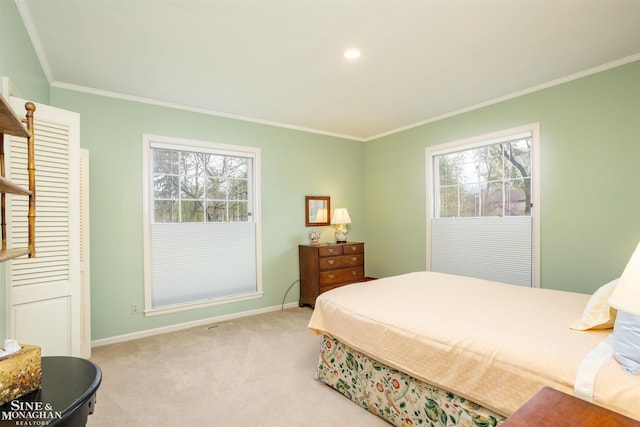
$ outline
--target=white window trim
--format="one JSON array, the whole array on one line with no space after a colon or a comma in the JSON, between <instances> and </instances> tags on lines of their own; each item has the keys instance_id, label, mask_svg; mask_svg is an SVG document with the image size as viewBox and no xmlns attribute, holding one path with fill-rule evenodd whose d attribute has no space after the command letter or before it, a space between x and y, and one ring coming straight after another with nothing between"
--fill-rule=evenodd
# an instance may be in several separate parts
<instances>
[{"instance_id":1,"label":"white window trim","mask_svg":"<svg viewBox=\"0 0 640 427\"><path fill-rule=\"evenodd\" d=\"M532 237L533 246L532 251L532 287L540 288L540 215L541 211L540 194L540 123L536 122L521 126L433 146L427 147L425 151L426 179L426 269L431 271L431 222L433 218L435 202L433 188L434 183L433 156L449 153L463 149L481 146L512 139L520 134L531 133L532 139L531 187Z\"/></svg>"},{"instance_id":2,"label":"white window trim","mask_svg":"<svg viewBox=\"0 0 640 427\"><path fill-rule=\"evenodd\" d=\"M144 281L145 303L144 315L147 317L231 303L256 299L263 297L261 248L261 200L260 191L261 185L260 158L261 152L260 148L225 144L205 141L148 134L143 134L142 148L143 200L143 232L144 254ZM188 151L194 151L194 148L200 148L204 151L211 150L223 150L230 155L245 155L249 154L254 157L252 181L251 185L253 189L252 216L256 229L255 241L256 249L256 291L244 294L165 306L154 308L152 302L151 265L151 227L152 194L150 181L151 173L151 143L155 146L162 145Z\"/></svg>"}]
</instances>

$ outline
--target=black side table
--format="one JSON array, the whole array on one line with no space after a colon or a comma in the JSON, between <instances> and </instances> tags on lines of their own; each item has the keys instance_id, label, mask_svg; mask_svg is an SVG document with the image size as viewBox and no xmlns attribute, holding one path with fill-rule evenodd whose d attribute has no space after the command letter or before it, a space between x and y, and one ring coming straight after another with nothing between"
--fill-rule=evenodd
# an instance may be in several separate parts
<instances>
[{"instance_id":1,"label":"black side table","mask_svg":"<svg viewBox=\"0 0 640 427\"><path fill-rule=\"evenodd\" d=\"M102 370L94 363L82 358L59 356L42 357L42 373L41 388L19 398L0 407L0 426L4 427L29 425L34 426L82 427L86 425L88 416L93 413L96 397L96 392L102 380Z\"/></svg>"}]
</instances>

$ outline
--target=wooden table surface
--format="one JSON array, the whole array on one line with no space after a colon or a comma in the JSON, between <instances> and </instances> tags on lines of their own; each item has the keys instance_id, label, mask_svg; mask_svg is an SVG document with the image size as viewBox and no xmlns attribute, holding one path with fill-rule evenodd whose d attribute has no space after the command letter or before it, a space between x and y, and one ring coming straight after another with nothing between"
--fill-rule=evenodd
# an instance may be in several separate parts
<instances>
[{"instance_id":1,"label":"wooden table surface","mask_svg":"<svg viewBox=\"0 0 640 427\"><path fill-rule=\"evenodd\" d=\"M500 427L635 427L640 427L640 422L620 414L580 399L547 387L544 387L503 423Z\"/></svg>"},{"instance_id":2,"label":"wooden table surface","mask_svg":"<svg viewBox=\"0 0 640 427\"><path fill-rule=\"evenodd\" d=\"M0 407L0 427L29 426L68 427L81 427L86 425L88 415L92 413L96 398L96 392L100 385L102 378L102 371L97 365L90 361L82 358L58 356L51 356L41 358L42 372L42 379L41 388L12 401Z\"/></svg>"}]
</instances>

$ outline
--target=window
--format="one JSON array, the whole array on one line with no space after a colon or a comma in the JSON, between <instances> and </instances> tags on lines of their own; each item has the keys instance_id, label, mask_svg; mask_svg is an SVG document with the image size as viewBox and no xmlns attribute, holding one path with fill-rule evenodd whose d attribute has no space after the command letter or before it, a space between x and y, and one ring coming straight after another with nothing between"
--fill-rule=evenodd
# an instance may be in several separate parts
<instances>
[{"instance_id":1,"label":"window","mask_svg":"<svg viewBox=\"0 0 640 427\"><path fill-rule=\"evenodd\" d=\"M433 156L437 171L438 186L436 186L438 206L436 216L441 218L452 217L524 216L530 215L531 195L531 157L532 139L529 133L507 141Z\"/></svg>"},{"instance_id":2,"label":"window","mask_svg":"<svg viewBox=\"0 0 640 427\"><path fill-rule=\"evenodd\" d=\"M427 219L427 269L435 271L468 276L525 286L539 286L539 220L535 209L539 204L537 153L539 144L539 124L532 124L433 147L426 148L428 214Z\"/></svg>"},{"instance_id":3,"label":"window","mask_svg":"<svg viewBox=\"0 0 640 427\"><path fill-rule=\"evenodd\" d=\"M145 230L145 314L156 314L262 296L261 288L259 230L259 149L218 144L206 142L145 135L143 139L146 208L144 216Z\"/></svg>"},{"instance_id":4,"label":"window","mask_svg":"<svg viewBox=\"0 0 640 427\"><path fill-rule=\"evenodd\" d=\"M172 149L152 148L153 158L154 208L154 222L231 222L248 221L250 215L249 192L249 181L251 170L251 158L221 153L206 153Z\"/></svg>"}]
</instances>

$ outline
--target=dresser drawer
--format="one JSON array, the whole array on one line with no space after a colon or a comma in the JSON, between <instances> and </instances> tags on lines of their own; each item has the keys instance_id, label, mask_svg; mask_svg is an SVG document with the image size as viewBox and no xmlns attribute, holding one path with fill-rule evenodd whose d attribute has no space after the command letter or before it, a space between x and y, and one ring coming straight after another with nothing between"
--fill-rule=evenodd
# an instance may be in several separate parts
<instances>
[{"instance_id":1,"label":"dresser drawer","mask_svg":"<svg viewBox=\"0 0 640 427\"><path fill-rule=\"evenodd\" d=\"M325 270L337 269L342 268L358 266L364 265L364 258L362 254L357 254L353 255L348 255L336 257L324 258L319 258L319 269L324 271Z\"/></svg>"},{"instance_id":2,"label":"dresser drawer","mask_svg":"<svg viewBox=\"0 0 640 427\"><path fill-rule=\"evenodd\" d=\"M342 251L343 247L341 246L330 246L326 247L322 247L318 248L318 253L319 257L336 256L342 255Z\"/></svg>"},{"instance_id":3,"label":"dresser drawer","mask_svg":"<svg viewBox=\"0 0 640 427\"><path fill-rule=\"evenodd\" d=\"M331 290L337 288L350 284L351 283L339 283L337 284L329 285L321 287L319 290L319 294L321 294Z\"/></svg>"},{"instance_id":4,"label":"dresser drawer","mask_svg":"<svg viewBox=\"0 0 640 427\"><path fill-rule=\"evenodd\" d=\"M364 244L360 243L361 244L345 244L342 249L343 249L343 253L344 255L357 254L363 254L364 252Z\"/></svg>"},{"instance_id":5,"label":"dresser drawer","mask_svg":"<svg viewBox=\"0 0 640 427\"><path fill-rule=\"evenodd\" d=\"M364 267L360 266L358 267L320 272L320 287L341 283L348 282L354 282L364 280Z\"/></svg>"}]
</instances>

